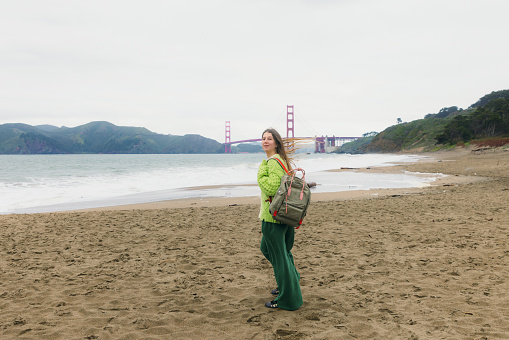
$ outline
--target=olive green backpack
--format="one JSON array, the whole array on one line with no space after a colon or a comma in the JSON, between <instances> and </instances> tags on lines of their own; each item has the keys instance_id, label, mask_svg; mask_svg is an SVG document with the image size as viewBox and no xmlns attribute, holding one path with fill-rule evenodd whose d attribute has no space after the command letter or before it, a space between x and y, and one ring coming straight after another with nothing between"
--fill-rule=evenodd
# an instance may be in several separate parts
<instances>
[{"instance_id":1,"label":"olive green backpack","mask_svg":"<svg viewBox=\"0 0 509 340\"><path fill-rule=\"evenodd\" d=\"M303 220L306 215L309 204L310 203L311 193L309 188L305 181L305 171L301 168L288 171L280 159L274 158L282 166L286 173L281 179L281 183L275 195L271 198L269 210L273 218L280 222L295 227L297 230L301 225ZM296 172L302 172L302 178L296 177Z\"/></svg>"}]
</instances>

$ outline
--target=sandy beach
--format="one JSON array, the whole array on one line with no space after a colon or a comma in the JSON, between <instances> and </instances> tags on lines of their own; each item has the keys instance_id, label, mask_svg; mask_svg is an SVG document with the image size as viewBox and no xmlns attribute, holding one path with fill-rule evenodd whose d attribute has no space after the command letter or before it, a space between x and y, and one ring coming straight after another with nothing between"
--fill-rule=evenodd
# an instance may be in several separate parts
<instances>
[{"instance_id":1,"label":"sandy beach","mask_svg":"<svg viewBox=\"0 0 509 340\"><path fill-rule=\"evenodd\" d=\"M0 339L509 339L509 152L501 150L473 155L467 149L433 154L425 161L385 168L344 170L337 171L358 171L442 173L449 176L426 188L378 190L315 195L304 224L297 232L293 255L300 274L304 304L298 311L270 310L263 304L272 299L270 292L275 286L272 269L259 250L261 232L257 197L174 201L82 211L40 214L0 215Z\"/></svg>"}]
</instances>

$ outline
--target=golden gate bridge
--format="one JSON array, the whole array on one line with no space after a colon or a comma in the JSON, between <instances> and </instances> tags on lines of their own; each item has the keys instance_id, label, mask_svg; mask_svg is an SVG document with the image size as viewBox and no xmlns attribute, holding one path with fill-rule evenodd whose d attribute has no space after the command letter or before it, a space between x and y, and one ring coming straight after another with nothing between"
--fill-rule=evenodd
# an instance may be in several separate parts
<instances>
[{"instance_id":1,"label":"golden gate bridge","mask_svg":"<svg viewBox=\"0 0 509 340\"><path fill-rule=\"evenodd\" d=\"M328 150L333 149L345 143L353 141L361 137L338 137L334 136L330 137L326 136L316 137L294 137L294 105L287 105L287 132L286 139L292 139L306 141L304 140L315 141L315 153L324 153ZM231 153L231 146L234 144L257 142L261 141L261 139L249 139L245 140L231 141L230 125L230 121L226 121L225 126L225 153Z\"/></svg>"}]
</instances>

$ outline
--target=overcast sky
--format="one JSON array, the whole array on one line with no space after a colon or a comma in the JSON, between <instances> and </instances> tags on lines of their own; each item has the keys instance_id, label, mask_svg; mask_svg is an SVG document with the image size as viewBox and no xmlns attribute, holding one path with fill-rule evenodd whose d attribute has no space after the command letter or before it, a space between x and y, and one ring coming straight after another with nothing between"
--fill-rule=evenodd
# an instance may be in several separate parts
<instances>
[{"instance_id":1,"label":"overcast sky","mask_svg":"<svg viewBox=\"0 0 509 340\"><path fill-rule=\"evenodd\" d=\"M231 121L231 141L259 137L263 129L272 126L286 136L286 105L295 105L295 135L359 136L369 131L381 131L398 120L411 121L450 106L466 108L488 93L509 88L508 0L189 0L85 0L1 0L0 9L0 123L48 124L73 127L101 119L121 126L141 126L158 133L179 135L195 133L224 142L225 121Z\"/></svg>"}]
</instances>

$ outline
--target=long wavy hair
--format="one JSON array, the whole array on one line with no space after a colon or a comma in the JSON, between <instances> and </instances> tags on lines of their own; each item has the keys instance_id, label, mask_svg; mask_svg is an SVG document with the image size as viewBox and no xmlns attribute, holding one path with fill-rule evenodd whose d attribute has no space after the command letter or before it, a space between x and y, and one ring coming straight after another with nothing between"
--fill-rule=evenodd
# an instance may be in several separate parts
<instances>
[{"instance_id":1,"label":"long wavy hair","mask_svg":"<svg viewBox=\"0 0 509 340\"><path fill-rule=\"evenodd\" d=\"M288 146L283 140L281 136L278 132L278 131L272 128L267 128L262 134L262 138L265 133L271 133L276 145L276 153L280 155L282 159L286 162L287 166L287 170L289 171L293 169L292 165L293 161L289 155L292 151L287 150Z\"/></svg>"}]
</instances>

